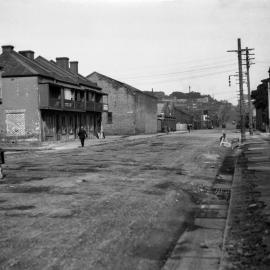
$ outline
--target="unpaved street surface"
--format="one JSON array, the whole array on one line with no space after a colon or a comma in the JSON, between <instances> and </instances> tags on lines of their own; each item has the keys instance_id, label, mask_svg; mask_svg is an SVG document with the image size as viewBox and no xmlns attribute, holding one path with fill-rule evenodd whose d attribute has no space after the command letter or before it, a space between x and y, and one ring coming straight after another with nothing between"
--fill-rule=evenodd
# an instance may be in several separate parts
<instances>
[{"instance_id":1,"label":"unpaved street surface","mask_svg":"<svg viewBox=\"0 0 270 270\"><path fill-rule=\"evenodd\" d=\"M73 150L25 152L6 155L6 169L7 176L0 186L0 238L1 244L0 269L66 269L148 269L161 269L175 246L179 238L187 228L194 226L194 209L199 200L213 196L207 193L214 181L224 157L229 150L219 147L218 140L221 132L206 130L183 134L172 134L132 140L127 138L110 144L80 148Z\"/></svg>"}]
</instances>

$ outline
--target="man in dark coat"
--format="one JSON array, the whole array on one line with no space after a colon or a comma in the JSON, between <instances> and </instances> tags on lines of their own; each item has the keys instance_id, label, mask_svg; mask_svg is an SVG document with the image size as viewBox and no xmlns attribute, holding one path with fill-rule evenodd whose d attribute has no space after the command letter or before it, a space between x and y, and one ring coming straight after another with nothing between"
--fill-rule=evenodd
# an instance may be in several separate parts
<instances>
[{"instance_id":1,"label":"man in dark coat","mask_svg":"<svg viewBox=\"0 0 270 270\"><path fill-rule=\"evenodd\" d=\"M83 126L81 126L78 133L78 136L81 142L81 146L84 147L84 141L86 137L87 139L87 134Z\"/></svg>"}]
</instances>

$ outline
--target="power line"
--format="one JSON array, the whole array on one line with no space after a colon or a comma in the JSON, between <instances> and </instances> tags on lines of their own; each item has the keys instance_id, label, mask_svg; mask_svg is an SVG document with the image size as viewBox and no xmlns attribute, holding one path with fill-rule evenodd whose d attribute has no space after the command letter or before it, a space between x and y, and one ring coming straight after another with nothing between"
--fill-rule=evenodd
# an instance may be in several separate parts
<instances>
[{"instance_id":1,"label":"power line","mask_svg":"<svg viewBox=\"0 0 270 270\"><path fill-rule=\"evenodd\" d=\"M145 69L142 65L137 68L139 72L135 72L129 73L131 72L126 72L127 69L125 67L125 71L124 73L118 72L118 75L119 73L121 77L128 77L139 76L143 75L147 72L148 73L150 72L149 76L150 75L155 75L155 73L152 74L152 72L160 70L160 72L162 72L166 73L162 70L168 70L168 72L173 69L172 73L176 69L180 69L178 68L170 68L170 65L168 64L163 64L159 62L154 67L149 70ZM216 65L228 64L232 64L232 62L231 60L227 58L224 62L224 60L220 61L212 61L208 63L202 63L198 64L198 61L188 61L193 63L190 64L192 65L186 65L185 62L181 62L180 68L184 68L184 70L188 67L189 69L205 67ZM176 65L175 63L174 67Z\"/></svg>"},{"instance_id":2,"label":"power line","mask_svg":"<svg viewBox=\"0 0 270 270\"><path fill-rule=\"evenodd\" d=\"M159 83L171 81L178 81L190 79L197 78L201 78L205 77L212 76L220 74L224 74L225 73L234 71L236 69L231 69L227 70L224 70L216 72L209 73L203 74L194 75L183 77L171 78L156 80L151 80L150 84L153 84L153 82ZM138 81L137 83L139 83Z\"/></svg>"},{"instance_id":3,"label":"power line","mask_svg":"<svg viewBox=\"0 0 270 270\"><path fill-rule=\"evenodd\" d=\"M157 77L175 75L192 72L198 72L211 69L217 69L230 66L234 66L236 64L232 63L229 63L227 64L218 65L206 66L196 69L191 69L174 72L166 73L155 74L149 75L145 75L129 77L122 77L125 79L130 79L147 78Z\"/></svg>"},{"instance_id":4,"label":"power line","mask_svg":"<svg viewBox=\"0 0 270 270\"><path fill-rule=\"evenodd\" d=\"M222 57L210 57L202 59L199 59L185 60L177 62L166 64L166 67L175 66L181 64L179 65L184 65L189 63L193 64L194 63L207 62L211 62L208 64L222 63L227 62L231 62L231 59L228 59L228 57L224 57L224 56ZM128 69L130 70L134 70L138 69L140 71L144 69L153 69L151 68L158 69L163 68L165 67L159 64L152 64L150 65L141 65L136 68ZM217 59L219 59L221 60L217 62ZM208 60L214 60L214 62L210 61ZM194 65L197 66L199 65ZM225 60L222 60L223 59Z\"/></svg>"}]
</instances>

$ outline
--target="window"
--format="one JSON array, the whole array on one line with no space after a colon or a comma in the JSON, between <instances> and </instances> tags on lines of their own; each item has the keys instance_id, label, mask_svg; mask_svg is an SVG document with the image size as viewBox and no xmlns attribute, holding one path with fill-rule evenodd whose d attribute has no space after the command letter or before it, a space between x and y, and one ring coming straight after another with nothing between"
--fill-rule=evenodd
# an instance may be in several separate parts
<instances>
[{"instance_id":1,"label":"window","mask_svg":"<svg viewBox=\"0 0 270 270\"><path fill-rule=\"evenodd\" d=\"M10 136L21 136L25 135L25 112L23 109L22 111L18 110L7 110L6 113L6 123L7 135Z\"/></svg>"},{"instance_id":2,"label":"window","mask_svg":"<svg viewBox=\"0 0 270 270\"><path fill-rule=\"evenodd\" d=\"M108 112L107 115L107 124L112 124L112 112Z\"/></svg>"}]
</instances>

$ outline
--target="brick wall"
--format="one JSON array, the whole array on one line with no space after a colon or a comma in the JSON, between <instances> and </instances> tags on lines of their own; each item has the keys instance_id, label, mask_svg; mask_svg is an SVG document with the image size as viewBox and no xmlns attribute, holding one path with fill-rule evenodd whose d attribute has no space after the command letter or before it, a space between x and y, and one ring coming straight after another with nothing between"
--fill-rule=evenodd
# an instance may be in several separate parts
<instances>
[{"instance_id":1,"label":"brick wall","mask_svg":"<svg viewBox=\"0 0 270 270\"><path fill-rule=\"evenodd\" d=\"M16 77L14 78L2 78L2 94L3 102L0 106L0 128L1 136L12 135L12 134L20 136L33 137L38 138L40 135L40 115L38 105L38 82L37 77Z\"/></svg>"},{"instance_id":2,"label":"brick wall","mask_svg":"<svg viewBox=\"0 0 270 270\"><path fill-rule=\"evenodd\" d=\"M121 87L116 83L111 82L105 79L101 78L95 73L92 73L88 78L92 81L97 83L99 87L101 87L103 92L108 93L108 111L112 113L112 123L108 125L108 113L104 112L102 116L102 122L105 134L126 134L149 133L157 133L157 100L149 96L138 92L134 93L125 87Z\"/></svg>"},{"instance_id":3,"label":"brick wall","mask_svg":"<svg viewBox=\"0 0 270 270\"><path fill-rule=\"evenodd\" d=\"M102 116L102 123L105 135L128 134L135 134L135 112L134 114L135 105L134 100L135 102L134 96L129 93L125 88L121 87L120 88L116 87L111 83L107 81L98 78L97 74L92 74L90 78L88 78L92 81L97 83L99 87L101 87L103 92L108 94L108 111L112 113L112 123L108 125L108 113L104 112Z\"/></svg>"}]
</instances>

